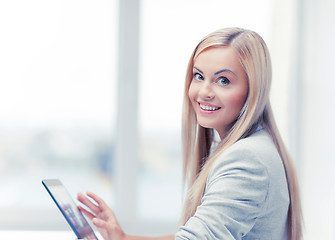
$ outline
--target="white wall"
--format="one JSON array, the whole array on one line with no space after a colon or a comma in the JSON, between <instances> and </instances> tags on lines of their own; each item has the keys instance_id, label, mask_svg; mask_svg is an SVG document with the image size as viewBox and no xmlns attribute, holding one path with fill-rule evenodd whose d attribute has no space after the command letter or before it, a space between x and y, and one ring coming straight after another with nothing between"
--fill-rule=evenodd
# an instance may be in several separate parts
<instances>
[{"instance_id":1,"label":"white wall","mask_svg":"<svg viewBox=\"0 0 335 240\"><path fill-rule=\"evenodd\" d=\"M335 99L335 65L334 61L335 47L335 19L334 14L335 2L330 0L312 1L314 0L308 0L304 1L300 1L300 12L301 16L300 29L301 34L298 39L297 46L300 59L299 67L297 96L300 97L296 100L299 104L299 113L297 127L300 141L298 151L303 209L305 221L305 240L324 239L335 239L335 190L334 186L335 176L334 172L335 166L335 146L333 137L335 133L335 109L334 105Z\"/></svg>"}]
</instances>

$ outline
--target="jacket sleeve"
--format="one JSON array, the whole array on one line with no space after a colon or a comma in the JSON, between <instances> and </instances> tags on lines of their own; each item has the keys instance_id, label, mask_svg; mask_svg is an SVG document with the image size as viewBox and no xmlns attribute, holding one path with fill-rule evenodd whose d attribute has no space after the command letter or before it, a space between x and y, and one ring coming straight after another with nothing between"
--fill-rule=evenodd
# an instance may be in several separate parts
<instances>
[{"instance_id":1,"label":"jacket sleeve","mask_svg":"<svg viewBox=\"0 0 335 240\"><path fill-rule=\"evenodd\" d=\"M269 180L268 173L266 168L259 159L256 152L251 149L232 148L226 151L221 158L216 161L212 168L207 180L205 192L201 201L201 205L197 209L195 215L189 219L187 223L181 227L175 236L176 240L187 239L197 240L212 239L222 239L226 240L241 239L251 230L254 225L257 218L261 217L268 193L269 185Z\"/></svg>"}]
</instances>

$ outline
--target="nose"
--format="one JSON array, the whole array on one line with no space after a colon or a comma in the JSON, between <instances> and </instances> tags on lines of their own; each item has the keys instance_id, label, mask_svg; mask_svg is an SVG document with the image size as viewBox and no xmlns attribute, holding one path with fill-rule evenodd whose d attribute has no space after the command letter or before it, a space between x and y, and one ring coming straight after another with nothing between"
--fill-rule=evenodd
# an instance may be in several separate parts
<instances>
[{"instance_id":1,"label":"nose","mask_svg":"<svg viewBox=\"0 0 335 240\"><path fill-rule=\"evenodd\" d=\"M214 93L212 84L208 81L204 81L199 91L199 96L204 100L210 100L214 98L215 97L215 93Z\"/></svg>"}]
</instances>

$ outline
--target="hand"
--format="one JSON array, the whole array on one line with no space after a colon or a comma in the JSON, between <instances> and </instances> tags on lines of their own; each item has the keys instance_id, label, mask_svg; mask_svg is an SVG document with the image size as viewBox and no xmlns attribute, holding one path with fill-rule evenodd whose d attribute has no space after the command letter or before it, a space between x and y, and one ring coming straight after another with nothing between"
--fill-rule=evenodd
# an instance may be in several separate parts
<instances>
[{"instance_id":1,"label":"hand","mask_svg":"<svg viewBox=\"0 0 335 240\"><path fill-rule=\"evenodd\" d=\"M85 216L87 216L98 229L100 233L105 240L124 240L126 237L126 235L121 228L116 218L114 213L102 199L93 193L87 192L87 196L81 193L78 193L77 199L91 211L89 211L80 206L79 208Z\"/></svg>"}]
</instances>

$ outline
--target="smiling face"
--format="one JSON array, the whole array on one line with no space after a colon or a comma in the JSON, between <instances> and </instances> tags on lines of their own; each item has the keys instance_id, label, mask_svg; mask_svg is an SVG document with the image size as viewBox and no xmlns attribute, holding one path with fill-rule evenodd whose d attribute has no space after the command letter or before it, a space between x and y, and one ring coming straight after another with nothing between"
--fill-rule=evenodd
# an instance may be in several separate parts
<instances>
[{"instance_id":1,"label":"smiling face","mask_svg":"<svg viewBox=\"0 0 335 240\"><path fill-rule=\"evenodd\" d=\"M248 83L246 74L240 63L237 55L231 47L211 47L200 53L194 61L193 72L193 77L189 89L189 98L196 114L197 120L200 126L207 128L212 128L216 129L222 139L232 126L239 115L248 95Z\"/></svg>"}]
</instances>

